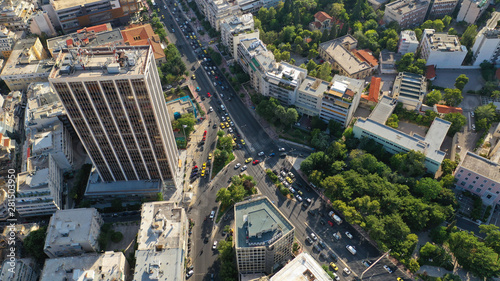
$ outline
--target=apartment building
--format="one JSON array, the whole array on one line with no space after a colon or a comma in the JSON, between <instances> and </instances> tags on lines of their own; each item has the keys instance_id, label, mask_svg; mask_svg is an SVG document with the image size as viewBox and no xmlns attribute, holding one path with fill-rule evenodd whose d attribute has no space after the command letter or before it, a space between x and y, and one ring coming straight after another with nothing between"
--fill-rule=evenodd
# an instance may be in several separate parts
<instances>
[{"instance_id":1,"label":"apartment building","mask_svg":"<svg viewBox=\"0 0 500 281\"><path fill-rule=\"evenodd\" d=\"M267 96L276 98L282 105L287 106L295 104L298 89L301 83L307 75L307 70L301 68L284 62L273 64L273 68L268 71L265 76L266 88L265 95Z\"/></svg>"},{"instance_id":2,"label":"apartment building","mask_svg":"<svg viewBox=\"0 0 500 281\"><path fill-rule=\"evenodd\" d=\"M164 52L160 38L157 34L154 33L153 29L150 24L145 24L141 25L133 25L129 26L121 31L123 38L124 44L131 46L138 46L151 45L155 61L159 65L166 62L166 56Z\"/></svg>"},{"instance_id":3,"label":"apartment building","mask_svg":"<svg viewBox=\"0 0 500 281\"><path fill-rule=\"evenodd\" d=\"M236 15L223 19L220 25L220 29L222 42L231 52L233 58L237 58L237 49L240 42L245 39L259 38L259 30L254 28L254 22L252 14L244 14L240 16Z\"/></svg>"},{"instance_id":4,"label":"apartment building","mask_svg":"<svg viewBox=\"0 0 500 281\"><path fill-rule=\"evenodd\" d=\"M295 229L291 223L274 205L267 197L259 196L235 204L234 209L235 218L234 237L238 272L247 274L258 273L272 274L277 266L284 265L291 257L291 253Z\"/></svg>"},{"instance_id":5,"label":"apartment building","mask_svg":"<svg viewBox=\"0 0 500 281\"><path fill-rule=\"evenodd\" d=\"M419 48L420 50L421 58L427 61L426 65L434 65L438 69L453 69L460 68L467 54L467 48L461 45L458 37L454 35L449 35L446 33L436 33L434 29L425 29L423 33Z\"/></svg>"},{"instance_id":6,"label":"apartment building","mask_svg":"<svg viewBox=\"0 0 500 281\"><path fill-rule=\"evenodd\" d=\"M398 73L396 65L396 62L400 60L402 56L401 54L394 52L390 52L387 50L383 50L380 52L379 59L379 70L381 74L396 74Z\"/></svg>"},{"instance_id":7,"label":"apartment building","mask_svg":"<svg viewBox=\"0 0 500 281\"><path fill-rule=\"evenodd\" d=\"M176 202L157 202L145 203L142 205L141 218L141 224L137 238L138 247L135 253L136 262L133 279L134 281L153 280L185 280L186 270L185 259L188 249L188 237L189 225L187 215L185 211L182 207L178 207Z\"/></svg>"},{"instance_id":8,"label":"apartment building","mask_svg":"<svg viewBox=\"0 0 500 281\"><path fill-rule=\"evenodd\" d=\"M57 121L65 122L66 118L65 119L66 111L58 96L50 86L49 82L40 82L38 83L34 83L29 86L26 94L27 98L24 120L25 129L28 131L35 129L40 130L51 125ZM26 136L28 140L30 137L27 131Z\"/></svg>"},{"instance_id":9,"label":"apartment building","mask_svg":"<svg viewBox=\"0 0 500 281\"><path fill-rule=\"evenodd\" d=\"M30 137L32 138L25 140L31 144L30 155L36 157L42 157L50 154L64 172L74 170L74 163L72 143L72 139L68 130L66 129L61 121L58 120L40 129L30 128Z\"/></svg>"},{"instance_id":10,"label":"apartment building","mask_svg":"<svg viewBox=\"0 0 500 281\"><path fill-rule=\"evenodd\" d=\"M0 26L4 26L13 31L27 31L29 27L29 21L34 10L34 5L32 1L16 0L5 0L0 3Z\"/></svg>"},{"instance_id":11,"label":"apartment building","mask_svg":"<svg viewBox=\"0 0 500 281\"><path fill-rule=\"evenodd\" d=\"M0 74L0 79L4 81L11 91L24 91L27 89L28 85L34 82L46 82L49 74L53 66L53 62L50 61L46 52L38 38L21 39L15 44L10 56Z\"/></svg>"},{"instance_id":12,"label":"apartment building","mask_svg":"<svg viewBox=\"0 0 500 281\"><path fill-rule=\"evenodd\" d=\"M64 48L83 47L117 47L125 45L121 31L117 29L113 30L110 23L87 27L76 31L76 32L61 36L48 39L47 42L47 48L53 58L56 58L58 53Z\"/></svg>"},{"instance_id":13,"label":"apartment building","mask_svg":"<svg viewBox=\"0 0 500 281\"><path fill-rule=\"evenodd\" d=\"M455 9L459 1L457 0L434 0L432 4L432 6L429 13L429 16L433 18L441 18L447 15L451 15Z\"/></svg>"},{"instance_id":14,"label":"apartment building","mask_svg":"<svg viewBox=\"0 0 500 281\"><path fill-rule=\"evenodd\" d=\"M16 259L13 266L11 260L6 258L2 264L0 275L0 280L5 281L38 281L39 274L37 270L37 266L34 260L29 258L25 258L23 259Z\"/></svg>"},{"instance_id":15,"label":"apartment building","mask_svg":"<svg viewBox=\"0 0 500 281\"><path fill-rule=\"evenodd\" d=\"M364 78L371 74L374 68L367 62L358 58L354 53L355 49L357 46L357 41L352 35L346 35L330 41L324 42L319 45L318 50L320 57L324 60L329 62L334 70L338 71L340 75L343 75L351 78L360 79Z\"/></svg>"},{"instance_id":16,"label":"apartment building","mask_svg":"<svg viewBox=\"0 0 500 281\"><path fill-rule=\"evenodd\" d=\"M11 91L8 95L4 96L0 96L0 133L7 136L7 133L13 134L18 132L19 128L20 121L22 117L22 105L23 107L22 98L22 93L19 91Z\"/></svg>"},{"instance_id":17,"label":"apartment building","mask_svg":"<svg viewBox=\"0 0 500 281\"><path fill-rule=\"evenodd\" d=\"M115 1L109 0L75 0L71 1L59 0L49 0L51 1L42 3L42 9L47 12L49 17L52 21L54 27L59 28L65 33L72 32L87 26L101 24L110 22L119 25L126 24L134 13L138 12L141 6L141 1L137 0L119 0Z\"/></svg>"},{"instance_id":18,"label":"apartment building","mask_svg":"<svg viewBox=\"0 0 500 281\"><path fill-rule=\"evenodd\" d=\"M407 53L416 53L417 50L419 45L419 42L415 33L413 30L404 30L400 32L400 37L398 45L398 53L402 55L406 54Z\"/></svg>"},{"instance_id":19,"label":"apartment building","mask_svg":"<svg viewBox=\"0 0 500 281\"><path fill-rule=\"evenodd\" d=\"M238 16L244 14L241 9L241 8L236 0L211 0L207 1L199 0L195 0L197 4L200 11L204 14L210 25L218 31L220 30L220 25L222 20L229 17Z\"/></svg>"},{"instance_id":20,"label":"apartment building","mask_svg":"<svg viewBox=\"0 0 500 281\"><path fill-rule=\"evenodd\" d=\"M403 104L404 107L409 110L420 110L423 100L427 92L427 85L426 78L421 75L405 72L400 72L396 78L393 85L393 91L392 93L393 97Z\"/></svg>"},{"instance_id":21,"label":"apartment building","mask_svg":"<svg viewBox=\"0 0 500 281\"><path fill-rule=\"evenodd\" d=\"M332 279L326 272L318 262L309 254L305 252L302 252L289 262L281 269L274 275L268 280L272 281L293 280L304 280L327 281L332 281Z\"/></svg>"},{"instance_id":22,"label":"apartment building","mask_svg":"<svg viewBox=\"0 0 500 281\"><path fill-rule=\"evenodd\" d=\"M273 53L267 49L264 43L259 38L243 39L238 46L237 51L237 60L245 72L249 74L252 87L258 92L264 95L267 91L265 84L265 73L271 68L275 61Z\"/></svg>"},{"instance_id":23,"label":"apartment building","mask_svg":"<svg viewBox=\"0 0 500 281\"><path fill-rule=\"evenodd\" d=\"M396 21L402 29L410 28L419 25L423 23L429 6L429 2L424 0L397 0L386 5L383 21L386 23Z\"/></svg>"},{"instance_id":24,"label":"apartment building","mask_svg":"<svg viewBox=\"0 0 500 281\"><path fill-rule=\"evenodd\" d=\"M84 281L91 280L103 280L126 281L129 277L129 265L126 258L122 252L107 251L101 254L84 254L79 256L69 257L65 257L46 259L43 270L41 274L40 281L69 280L80 280Z\"/></svg>"},{"instance_id":25,"label":"apartment building","mask_svg":"<svg viewBox=\"0 0 500 281\"><path fill-rule=\"evenodd\" d=\"M9 58L15 44L18 40L22 39L24 35L24 31L19 31L15 32L10 30L6 27L4 26L0 26L0 53L1 57L7 59ZM2 67L0 64L0 68Z\"/></svg>"},{"instance_id":26,"label":"apartment building","mask_svg":"<svg viewBox=\"0 0 500 281\"><path fill-rule=\"evenodd\" d=\"M10 213L8 209L8 193L7 185L4 179L1 179L0 182L2 188L0 188L0 221L4 221L8 219L10 217Z\"/></svg>"},{"instance_id":27,"label":"apartment building","mask_svg":"<svg viewBox=\"0 0 500 281\"><path fill-rule=\"evenodd\" d=\"M102 182L154 180L158 179L175 185L175 177L178 155L170 120L163 94L151 46L125 46L115 50L109 48L71 49L60 52L55 64L59 66L54 68L49 77L49 82L59 96L81 141L98 172Z\"/></svg>"},{"instance_id":28,"label":"apartment building","mask_svg":"<svg viewBox=\"0 0 500 281\"><path fill-rule=\"evenodd\" d=\"M32 15L30 19L30 30L32 34L36 34L41 36L42 34L43 33L50 37L52 37L56 35L57 34L53 25L46 11L37 11L32 14Z\"/></svg>"},{"instance_id":29,"label":"apartment building","mask_svg":"<svg viewBox=\"0 0 500 281\"><path fill-rule=\"evenodd\" d=\"M24 217L50 215L54 213L62 208L62 204L63 174L53 157L50 155L39 157L31 157L28 160L28 170L24 172L19 173L17 179L17 185L16 208L20 216Z\"/></svg>"},{"instance_id":30,"label":"apartment building","mask_svg":"<svg viewBox=\"0 0 500 281\"><path fill-rule=\"evenodd\" d=\"M498 22L500 19L500 12L493 12L491 18L487 22L486 26L481 29L476 36L475 42L472 48L473 56L473 65L478 66L485 60L492 63L496 65L500 63L500 27L498 26Z\"/></svg>"},{"instance_id":31,"label":"apartment building","mask_svg":"<svg viewBox=\"0 0 500 281\"><path fill-rule=\"evenodd\" d=\"M329 32L332 26L333 22L333 18L325 12L321 11L318 11L314 16L314 21L309 24L309 29L313 31L315 30L319 30L323 32Z\"/></svg>"},{"instance_id":32,"label":"apartment building","mask_svg":"<svg viewBox=\"0 0 500 281\"><path fill-rule=\"evenodd\" d=\"M487 9L490 1L486 0L463 0L461 3L460 9L456 19L457 22L464 21L469 24L474 24L479 18Z\"/></svg>"},{"instance_id":33,"label":"apartment building","mask_svg":"<svg viewBox=\"0 0 500 281\"><path fill-rule=\"evenodd\" d=\"M330 86L327 91L325 91L321 101L321 109L320 107L319 117L327 123L332 119L340 123L345 127L348 127L359 104L364 85L364 81L362 80L355 79L340 75L335 75Z\"/></svg>"},{"instance_id":34,"label":"apartment building","mask_svg":"<svg viewBox=\"0 0 500 281\"><path fill-rule=\"evenodd\" d=\"M385 125L386 121L392 113L396 105L397 101L384 95L368 118L359 118L353 126L353 132L355 137L359 139L366 137L373 140L384 147L385 150L392 154L401 153L406 153L412 150L420 152L425 155L425 165L427 172L434 174L437 172L447 152L439 150L452 123L439 118L435 118L428 131L425 137L415 133L411 134L407 134Z\"/></svg>"},{"instance_id":35,"label":"apartment building","mask_svg":"<svg viewBox=\"0 0 500 281\"><path fill-rule=\"evenodd\" d=\"M297 97L295 102L296 110L301 114L311 116L317 116L321 110L322 99L324 95L324 93L328 91L332 83L316 78L310 76L306 76L302 82L299 88L297 93Z\"/></svg>"},{"instance_id":36,"label":"apartment building","mask_svg":"<svg viewBox=\"0 0 500 281\"><path fill-rule=\"evenodd\" d=\"M494 206L500 204L500 165L483 157L468 151L466 155L456 169L454 174L456 181L456 187L462 190L466 190L481 197L484 204Z\"/></svg>"}]
</instances>

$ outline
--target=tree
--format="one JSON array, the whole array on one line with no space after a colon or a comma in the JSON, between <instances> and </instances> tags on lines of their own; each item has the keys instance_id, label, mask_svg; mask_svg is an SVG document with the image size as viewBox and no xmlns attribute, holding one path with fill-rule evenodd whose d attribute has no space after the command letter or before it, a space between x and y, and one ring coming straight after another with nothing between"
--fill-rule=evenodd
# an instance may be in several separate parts
<instances>
[{"instance_id":1,"label":"tree","mask_svg":"<svg viewBox=\"0 0 500 281\"><path fill-rule=\"evenodd\" d=\"M448 31L448 35L458 35L458 33L454 28L450 28Z\"/></svg>"},{"instance_id":2,"label":"tree","mask_svg":"<svg viewBox=\"0 0 500 281\"><path fill-rule=\"evenodd\" d=\"M485 245L491 248L498 254L500 254L500 234L499 227L493 224L488 225L484 225L484 224L479 226L480 230L481 233L485 233L486 235L485 239L484 240Z\"/></svg>"},{"instance_id":3,"label":"tree","mask_svg":"<svg viewBox=\"0 0 500 281\"><path fill-rule=\"evenodd\" d=\"M414 188L415 192L420 195L422 195L424 199L428 201L434 199L438 196L442 189L442 187L438 181L434 179L430 178L422 178L421 180L417 181L417 183Z\"/></svg>"},{"instance_id":4,"label":"tree","mask_svg":"<svg viewBox=\"0 0 500 281\"><path fill-rule=\"evenodd\" d=\"M220 188L216 195L216 201L221 202L221 205L226 206L227 206L231 203L231 199L232 200L230 191L226 188Z\"/></svg>"},{"instance_id":5,"label":"tree","mask_svg":"<svg viewBox=\"0 0 500 281\"><path fill-rule=\"evenodd\" d=\"M442 95L440 91L438 90L434 90L427 94L426 99L426 104L430 106L434 106L432 105L437 104L442 100Z\"/></svg>"},{"instance_id":6,"label":"tree","mask_svg":"<svg viewBox=\"0 0 500 281\"><path fill-rule=\"evenodd\" d=\"M317 73L317 77L321 79L326 81L330 81L332 78L330 75L332 70L331 66L329 62L324 62L319 68Z\"/></svg>"},{"instance_id":7,"label":"tree","mask_svg":"<svg viewBox=\"0 0 500 281\"><path fill-rule=\"evenodd\" d=\"M448 133L449 136L453 136L456 133L462 130L463 126L465 126L466 122L466 117L460 113L456 112L452 113L445 114L444 119L452 123Z\"/></svg>"},{"instance_id":8,"label":"tree","mask_svg":"<svg viewBox=\"0 0 500 281\"><path fill-rule=\"evenodd\" d=\"M296 109L294 108L289 108L286 110L286 114L281 118L282 122L285 126L289 125L291 126L297 121L298 117L298 113Z\"/></svg>"},{"instance_id":9,"label":"tree","mask_svg":"<svg viewBox=\"0 0 500 281\"><path fill-rule=\"evenodd\" d=\"M442 22L444 23L445 27L448 27L450 24L452 20L452 17L448 15L447 15L443 18Z\"/></svg>"},{"instance_id":10,"label":"tree","mask_svg":"<svg viewBox=\"0 0 500 281\"><path fill-rule=\"evenodd\" d=\"M224 137L221 137L218 139L217 148L223 151L227 152L231 152L232 150L232 144L233 140L232 137L228 136Z\"/></svg>"},{"instance_id":11,"label":"tree","mask_svg":"<svg viewBox=\"0 0 500 281\"><path fill-rule=\"evenodd\" d=\"M445 101L446 105L451 106L456 106L460 104L462 102L463 98L462 93L460 89L454 89L446 88L444 91L445 93L443 97L444 101Z\"/></svg>"},{"instance_id":12,"label":"tree","mask_svg":"<svg viewBox=\"0 0 500 281\"><path fill-rule=\"evenodd\" d=\"M407 266L408 270L409 270L413 273L417 272L420 268L420 266L417 260L413 258L411 258Z\"/></svg>"},{"instance_id":13,"label":"tree","mask_svg":"<svg viewBox=\"0 0 500 281\"><path fill-rule=\"evenodd\" d=\"M386 123L386 125L393 128L397 128L398 127L399 119L397 115L396 114L392 114L388 119Z\"/></svg>"},{"instance_id":14,"label":"tree","mask_svg":"<svg viewBox=\"0 0 500 281\"><path fill-rule=\"evenodd\" d=\"M191 113L187 113L183 115L178 119L173 121L173 124L172 124L174 128L180 130L181 132L185 132L187 138L194 129L194 125L196 124L196 119L195 119L193 114Z\"/></svg>"},{"instance_id":15,"label":"tree","mask_svg":"<svg viewBox=\"0 0 500 281\"><path fill-rule=\"evenodd\" d=\"M443 176L447 175L451 175L457 166L457 163L454 161L449 160L451 159L444 159L441 165L441 169L443 173Z\"/></svg>"},{"instance_id":16,"label":"tree","mask_svg":"<svg viewBox=\"0 0 500 281\"><path fill-rule=\"evenodd\" d=\"M475 112L476 116L476 120L486 119L487 123L490 124L495 120L496 116L496 106L492 103L490 103L485 105L477 107L474 112Z\"/></svg>"},{"instance_id":17,"label":"tree","mask_svg":"<svg viewBox=\"0 0 500 281\"><path fill-rule=\"evenodd\" d=\"M123 238L123 234L121 232L117 231L113 231L111 234L111 238L110 236L111 241L115 243L119 243Z\"/></svg>"},{"instance_id":18,"label":"tree","mask_svg":"<svg viewBox=\"0 0 500 281\"><path fill-rule=\"evenodd\" d=\"M23 244L26 251L29 255L33 256L36 260L41 262L42 261L47 257L43 250L45 242L47 229L47 225L37 230L30 232L28 235L25 239Z\"/></svg>"},{"instance_id":19,"label":"tree","mask_svg":"<svg viewBox=\"0 0 500 281\"><path fill-rule=\"evenodd\" d=\"M328 128L331 136L336 136L334 137L340 138L342 135L343 130L342 129L342 124L338 122L333 119L330 119L328 124Z\"/></svg>"},{"instance_id":20,"label":"tree","mask_svg":"<svg viewBox=\"0 0 500 281\"><path fill-rule=\"evenodd\" d=\"M445 25L441 19L437 19L433 21L434 28L436 32L442 32L445 27Z\"/></svg>"},{"instance_id":21,"label":"tree","mask_svg":"<svg viewBox=\"0 0 500 281\"><path fill-rule=\"evenodd\" d=\"M471 49L474 43L476 35L477 35L477 26L475 25L469 25L465 31L462 35L461 40L461 44L467 47L467 49Z\"/></svg>"},{"instance_id":22,"label":"tree","mask_svg":"<svg viewBox=\"0 0 500 281\"><path fill-rule=\"evenodd\" d=\"M468 83L469 79L465 74L462 74L458 76L455 82L455 87L461 91L463 91L464 88L467 83Z\"/></svg>"}]
</instances>

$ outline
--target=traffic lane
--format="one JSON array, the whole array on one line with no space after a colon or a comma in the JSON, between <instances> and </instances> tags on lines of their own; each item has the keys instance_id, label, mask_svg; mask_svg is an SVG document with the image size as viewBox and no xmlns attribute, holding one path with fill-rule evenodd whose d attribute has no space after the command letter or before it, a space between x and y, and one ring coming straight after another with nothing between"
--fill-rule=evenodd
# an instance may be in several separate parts
<instances>
[{"instance_id":1,"label":"traffic lane","mask_svg":"<svg viewBox=\"0 0 500 281\"><path fill-rule=\"evenodd\" d=\"M175 37L175 41L170 41L177 46L183 48L178 48L181 53L185 55L184 57L191 63L196 62L197 60L196 56L192 53L191 48L181 29L179 25L180 23L175 20L176 17L173 15L171 10L167 6L167 10L161 8L161 14L165 16L165 19L169 19L168 24L164 24L169 28L167 33L171 34L173 33L174 37ZM172 39L172 36L168 36L169 39ZM173 28L175 32L172 31Z\"/></svg>"}]
</instances>

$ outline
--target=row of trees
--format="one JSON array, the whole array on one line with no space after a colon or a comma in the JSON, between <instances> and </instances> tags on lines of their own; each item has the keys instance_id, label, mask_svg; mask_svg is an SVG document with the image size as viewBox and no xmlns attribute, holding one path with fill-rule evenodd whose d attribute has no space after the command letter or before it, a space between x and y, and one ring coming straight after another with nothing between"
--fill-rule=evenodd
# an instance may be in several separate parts
<instances>
[{"instance_id":1,"label":"row of trees","mask_svg":"<svg viewBox=\"0 0 500 281\"><path fill-rule=\"evenodd\" d=\"M267 98L263 97L257 105L256 108L257 113L265 119L270 122L277 125L282 125L288 127L292 125L297 121L298 117L298 111L294 108L286 108L279 103L275 98Z\"/></svg>"},{"instance_id":2,"label":"row of trees","mask_svg":"<svg viewBox=\"0 0 500 281\"><path fill-rule=\"evenodd\" d=\"M166 62L161 65L158 69L159 75L162 83L166 84L170 84L177 81L181 80L183 76L186 72L186 66L182 60L181 56L178 50L174 44L169 44L164 50L166 57Z\"/></svg>"},{"instance_id":3,"label":"row of trees","mask_svg":"<svg viewBox=\"0 0 500 281\"><path fill-rule=\"evenodd\" d=\"M236 175L231 178L231 185L228 187L219 189L216 196L216 200L221 203L221 205L227 208L233 204L237 203L241 201L246 197L256 193L256 182L252 176L246 175Z\"/></svg>"}]
</instances>

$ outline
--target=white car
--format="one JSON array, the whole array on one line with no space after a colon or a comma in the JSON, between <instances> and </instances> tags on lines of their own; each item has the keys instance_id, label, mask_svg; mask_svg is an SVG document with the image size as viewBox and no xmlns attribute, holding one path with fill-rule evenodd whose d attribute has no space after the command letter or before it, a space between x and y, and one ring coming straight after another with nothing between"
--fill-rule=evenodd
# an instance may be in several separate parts
<instances>
[{"instance_id":1,"label":"white car","mask_svg":"<svg viewBox=\"0 0 500 281\"><path fill-rule=\"evenodd\" d=\"M239 163L237 163L234 168L237 169L242 165Z\"/></svg>"},{"instance_id":2,"label":"white car","mask_svg":"<svg viewBox=\"0 0 500 281\"><path fill-rule=\"evenodd\" d=\"M215 213L215 211L211 211L210 215L210 219L214 219Z\"/></svg>"},{"instance_id":3,"label":"white car","mask_svg":"<svg viewBox=\"0 0 500 281\"><path fill-rule=\"evenodd\" d=\"M333 233L333 237L337 240L340 240L340 235L337 233Z\"/></svg>"},{"instance_id":4,"label":"white car","mask_svg":"<svg viewBox=\"0 0 500 281\"><path fill-rule=\"evenodd\" d=\"M241 169L241 171L245 171L247 168L247 167L245 164Z\"/></svg>"},{"instance_id":5,"label":"white car","mask_svg":"<svg viewBox=\"0 0 500 281\"><path fill-rule=\"evenodd\" d=\"M296 199L300 202L304 201L303 200L301 196L297 194L296 197Z\"/></svg>"},{"instance_id":6,"label":"white car","mask_svg":"<svg viewBox=\"0 0 500 281\"><path fill-rule=\"evenodd\" d=\"M229 133L233 133L233 129L231 127L228 129Z\"/></svg>"},{"instance_id":7,"label":"white car","mask_svg":"<svg viewBox=\"0 0 500 281\"><path fill-rule=\"evenodd\" d=\"M285 148L279 148L279 150L280 152L285 151Z\"/></svg>"},{"instance_id":8,"label":"white car","mask_svg":"<svg viewBox=\"0 0 500 281\"><path fill-rule=\"evenodd\" d=\"M214 241L212 249L215 249L213 250L217 249L217 246L218 242L216 241Z\"/></svg>"},{"instance_id":9,"label":"white car","mask_svg":"<svg viewBox=\"0 0 500 281\"><path fill-rule=\"evenodd\" d=\"M186 278L187 278L191 277L194 273L193 269L192 271L191 269L188 273L187 271Z\"/></svg>"},{"instance_id":10,"label":"white car","mask_svg":"<svg viewBox=\"0 0 500 281\"><path fill-rule=\"evenodd\" d=\"M353 236L350 232L346 231L345 234L349 239L353 239Z\"/></svg>"},{"instance_id":11,"label":"white car","mask_svg":"<svg viewBox=\"0 0 500 281\"><path fill-rule=\"evenodd\" d=\"M339 276L335 273L333 273L334 279L335 280L337 281L340 280Z\"/></svg>"},{"instance_id":12,"label":"white car","mask_svg":"<svg viewBox=\"0 0 500 281\"><path fill-rule=\"evenodd\" d=\"M343 270L346 275L350 275L351 273L351 272L346 266Z\"/></svg>"},{"instance_id":13,"label":"white car","mask_svg":"<svg viewBox=\"0 0 500 281\"><path fill-rule=\"evenodd\" d=\"M265 153L262 151L258 153L258 156L263 156Z\"/></svg>"},{"instance_id":14,"label":"white car","mask_svg":"<svg viewBox=\"0 0 500 281\"><path fill-rule=\"evenodd\" d=\"M316 241L318 239L316 235L313 233L310 234L310 235L313 240Z\"/></svg>"},{"instance_id":15,"label":"white car","mask_svg":"<svg viewBox=\"0 0 500 281\"><path fill-rule=\"evenodd\" d=\"M389 266L385 265L384 266L383 265L384 269L390 273L393 273L393 271Z\"/></svg>"},{"instance_id":16,"label":"white car","mask_svg":"<svg viewBox=\"0 0 500 281\"><path fill-rule=\"evenodd\" d=\"M212 112L213 111L213 107L210 107L209 110L209 112Z\"/></svg>"}]
</instances>

